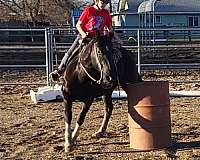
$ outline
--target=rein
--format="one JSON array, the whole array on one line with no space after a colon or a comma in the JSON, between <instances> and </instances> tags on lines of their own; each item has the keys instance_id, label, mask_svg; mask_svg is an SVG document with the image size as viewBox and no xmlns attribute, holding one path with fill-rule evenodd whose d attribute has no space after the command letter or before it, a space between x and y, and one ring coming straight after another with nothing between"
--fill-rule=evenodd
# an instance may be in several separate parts
<instances>
[{"instance_id":1,"label":"rein","mask_svg":"<svg viewBox=\"0 0 200 160\"><path fill-rule=\"evenodd\" d=\"M100 84L103 76L103 73L102 68L100 62L98 58L96 49L94 47L95 51L95 55L97 58L97 60L98 66L101 72L100 71L100 76L99 80L97 80L90 75L87 71L85 67L84 67L81 62L80 60L80 65L83 70L89 78L98 84Z\"/></svg>"}]
</instances>

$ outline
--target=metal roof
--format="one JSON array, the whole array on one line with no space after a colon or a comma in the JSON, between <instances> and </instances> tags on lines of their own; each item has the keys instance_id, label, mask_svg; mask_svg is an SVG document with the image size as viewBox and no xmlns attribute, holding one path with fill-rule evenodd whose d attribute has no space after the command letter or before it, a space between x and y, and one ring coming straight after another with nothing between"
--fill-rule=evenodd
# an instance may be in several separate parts
<instances>
[{"instance_id":1,"label":"metal roof","mask_svg":"<svg viewBox=\"0 0 200 160\"><path fill-rule=\"evenodd\" d=\"M155 5L154 11L157 12L200 12L200 0L156 0ZM128 6L129 8L125 11L128 12L138 12L139 6L142 4L142 5L141 8L148 4L149 3L144 0L128 0ZM141 3L145 3L143 4Z\"/></svg>"},{"instance_id":2,"label":"metal roof","mask_svg":"<svg viewBox=\"0 0 200 160\"><path fill-rule=\"evenodd\" d=\"M138 13L147 12L147 7L148 1L145 1L141 3L138 8Z\"/></svg>"},{"instance_id":3,"label":"metal roof","mask_svg":"<svg viewBox=\"0 0 200 160\"><path fill-rule=\"evenodd\" d=\"M145 1L140 4L138 8L138 13L149 12L150 12L154 11L154 7L155 3L157 0L147 0L149 1Z\"/></svg>"},{"instance_id":4,"label":"metal roof","mask_svg":"<svg viewBox=\"0 0 200 160\"><path fill-rule=\"evenodd\" d=\"M155 11L160 12L200 12L200 0L160 0L162 1L157 1L155 7Z\"/></svg>"}]
</instances>

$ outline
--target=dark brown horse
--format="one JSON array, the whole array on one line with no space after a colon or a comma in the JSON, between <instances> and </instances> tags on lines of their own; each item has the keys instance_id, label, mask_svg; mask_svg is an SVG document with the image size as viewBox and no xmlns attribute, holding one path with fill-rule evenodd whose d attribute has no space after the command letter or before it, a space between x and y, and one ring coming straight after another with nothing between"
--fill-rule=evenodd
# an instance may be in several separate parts
<instances>
[{"instance_id":1,"label":"dark brown horse","mask_svg":"<svg viewBox=\"0 0 200 160\"><path fill-rule=\"evenodd\" d=\"M65 151L68 152L72 149L73 142L74 142L79 134L80 128L84 121L86 115L93 101L96 97L102 96L105 103L105 112L103 121L101 126L98 131L94 135L99 137L105 132L108 124L109 119L111 116L113 108L112 99L112 93L115 88L119 82L123 89L126 90L127 83L134 83L142 81L137 71L133 55L129 53L124 49L113 49L111 42L111 38L107 37L101 37L99 36L94 38L87 42L87 45L76 50L77 53L68 64L64 73L63 94L64 98L65 116ZM71 130L72 110L72 102L76 100L82 101L84 104L80 113L78 117L76 125L72 134Z\"/></svg>"}]
</instances>

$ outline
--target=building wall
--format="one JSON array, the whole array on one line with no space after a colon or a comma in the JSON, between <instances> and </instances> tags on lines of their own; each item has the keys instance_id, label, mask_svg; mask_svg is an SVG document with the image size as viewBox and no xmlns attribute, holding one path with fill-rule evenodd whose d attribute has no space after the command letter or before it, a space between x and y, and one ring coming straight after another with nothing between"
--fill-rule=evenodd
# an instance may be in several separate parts
<instances>
[{"instance_id":1,"label":"building wall","mask_svg":"<svg viewBox=\"0 0 200 160\"><path fill-rule=\"evenodd\" d=\"M187 14L170 14L164 15L166 14L162 14L158 15L161 17L161 21L160 25L158 22L156 25L158 27L164 27L162 26L167 27L189 27L188 24L188 17L194 17L194 16L198 18L198 26L195 27L199 27L200 25L200 14L189 14L185 13Z\"/></svg>"},{"instance_id":2,"label":"building wall","mask_svg":"<svg viewBox=\"0 0 200 160\"><path fill-rule=\"evenodd\" d=\"M161 23L156 23L155 26L158 27L186 27L187 25L187 16L185 15L180 15L173 14L169 15L159 15L161 18Z\"/></svg>"},{"instance_id":3,"label":"building wall","mask_svg":"<svg viewBox=\"0 0 200 160\"><path fill-rule=\"evenodd\" d=\"M136 15L126 15L125 24L125 26L132 27L138 27L139 22L139 18L138 14Z\"/></svg>"},{"instance_id":4,"label":"building wall","mask_svg":"<svg viewBox=\"0 0 200 160\"><path fill-rule=\"evenodd\" d=\"M134 14L132 15L116 15L112 16L113 24L115 26L129 27L133 27L137 28L139 23L139 21L138 14Z\"/></svg>"},{"instance_id":5,"label":"building wall","mask_svg":"<svg viewBox=\"0 0 200 160\"><path fill-rule=\"evenodd\" d=\"M188 17L192 17L194 16L198 17L198 26L200 26L200 13L198 14L186 14L188 13L182 14L178 14L174 13L168 14L156 14L155 12L155 16L160 16L161 19L161 23L156 23L156 20L155 23L155 27L188 27ZM114 26L118 26L120 25L123 27L128 27L139 28L139 21L143 22L144 25L144 21L140 20L142 19L139 20L139 14L128 14L126 15L118 15L120 16L115 15L113 18ZM147 19L149 19L149 15L147 13ZM152 25L152 18L151 20L151 27ZM147 21L147 26L149 26L148 22ZM144 17L144 14L143 15Z\"/></svg>"}]
</instances>

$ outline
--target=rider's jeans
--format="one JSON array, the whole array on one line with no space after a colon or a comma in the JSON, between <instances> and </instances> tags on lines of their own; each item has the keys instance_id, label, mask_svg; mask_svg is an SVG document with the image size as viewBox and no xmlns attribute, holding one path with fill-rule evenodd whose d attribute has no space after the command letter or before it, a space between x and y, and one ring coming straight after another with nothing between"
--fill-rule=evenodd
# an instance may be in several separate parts
<instances>
[{"instance_id":1,"label":"rider's jeans","mask_svg":"<svg viewBox=\"0 0 200 160\"><path fill-rule=\"evenodd\" d=\"M64 57L63 57L61 62L58 68L60 70L64 69L63 68L66 64L68 57L70 57L70 56L74 50L77 46L79 42L79 40L82 38L80 37L82 36L78 35L69 49L65 54Z\"/></svg>"}]
</instances>

